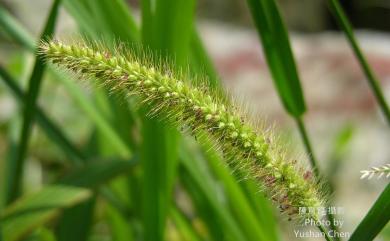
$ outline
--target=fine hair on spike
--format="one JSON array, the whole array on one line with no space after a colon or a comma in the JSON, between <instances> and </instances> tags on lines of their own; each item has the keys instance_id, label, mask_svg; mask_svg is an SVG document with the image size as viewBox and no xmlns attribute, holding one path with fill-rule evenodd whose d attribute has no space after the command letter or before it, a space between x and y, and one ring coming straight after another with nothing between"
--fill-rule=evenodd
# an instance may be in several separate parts
<instances>
[{"instance_id":1,"label":"fine hair on spike","mask_svg":"<svg viewBox=\"0 0 390 241\"><path fill-rule=\"evenodd\" d=\"M110 51L100 43L90 43L81 41L67 45L61 41L41 42L39 52L50 62L74 73L81 79L88 79L104 86L114 93L118 93L125 98L135 96L139 104L148 108L150 117L166 121L196 137L205 135L214 143L213 147L221 151L227 164L233 169L246 174L242 177L255 179L261 189L276 205L282 213L288 215L289 220L302 220L308 218L316 220L320 219L317 213L299 213L300 207L310 207L316 209L325 205L325 200L321 185L309 170L288 155L284 144L278 140L264 123L259 124L251 120L247 112L243 111L241 107L227 97L216 90L208 88L206 83L192 79L182 71L176 71L165 61L147 54L140 49L134 50L123 45Z\"/></svg>"}]
</instances>

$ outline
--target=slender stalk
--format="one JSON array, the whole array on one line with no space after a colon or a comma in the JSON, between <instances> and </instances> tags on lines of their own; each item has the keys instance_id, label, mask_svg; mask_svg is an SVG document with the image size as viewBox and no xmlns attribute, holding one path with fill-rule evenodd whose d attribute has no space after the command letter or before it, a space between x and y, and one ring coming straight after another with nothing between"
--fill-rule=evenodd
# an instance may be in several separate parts
<instances>
[{"instance_id":1,"label":"slender stalk","mask_svg":"<svg viewBox=\"0 0 390 241\"><path fill-rule=\"evenodd\" d=\"M320 176L318 165L309 139L306 129L305 125L301 117L296 117L295 120L299 130L301 137L307 153L309 157L309 160L311 164L313 171L316 177L317 178L321 177Z\"/></svg>"},{"instance_id":2,"label":"slender stalk","mask_svg":"<svg viewBox=\"0 0 390 241\"><path fill-rule=\"evenodd\" d=\"M332 241L332 239L331 239L326 231L323 226L319 225L317 227L320 231L324 233L324 236L327 241Z\"/></svg>"},{"instance_id":3,"label":"slender stalk","mask_svg":"<svg viewBox=\"0 0 390 241\"><path fill-rule=\"evenodd\" d=\"M18 151L15 158L15 171L14 175L11 175L6 202L10 203L20 196L21 190L21 181L23 170L24 163L27 152L28 144L32 128L32 124L36 110L36 101L39 94L41 83L45 68L45 63L41 56L37 56L35 62L34 66L29 82L28 91L25 97L25 104L23 111L23 124L19 142ZM59 7L61 0L55 0L52 6L43 32L41 36L42 39L50 38L53 34L55 26L56 19L58 12Z\"/></svg>"},{"instance_id":4,"label":"slender stalk","mask_svg":"<svg viewBox=\"0 0 390 241\"><path fill-rule=\"evenodd\" d=\"M318 166L316 158L315 158L313 150L307 133L306 128L302 119L300 118L295 118L298 128L304 144L306 151L309 156L309 158L313 171L314 172L317 179L319 180L321 176ZM337 228L334 224L334 217L331 213L327 212L326 216L329 221L330 221L332 230L338 231L338 226ZM334 239L339 240L337 237ZM330 183L327 184L330 185Z\"/></svg>"},{"instance_id":5,"label":"slender stalk","mask_svg":"<svg viewBox=\"0 0 390 241\"><path fill-rule=\"evenodd\" d=\"M335 221L334 215L331 213L327 212L326 217L327 215L327 217L330 222L330 229L336 232L339 232L339 227L335 225L334 219ZM339 241L340 239L340 237L336 235L335 234L334 240Z\"/></svg>"},{"instance_id":6,"label":"slender stalk","mask_svg":"<svg viewBox=\"0 0 390 241\"><path fill-rule=\"evenodd\" d=\"M330 8L338 22L338 23L346 35L347 38L350 43L352 49L361 66L361 67L365 74L371 88L384 115L384 116L390 126L390 111L388 103L387 103L380 85L378 80L361 50L354 34L352 26L347 17L343 9L338 0L329 0Z\"/></svg>"}]
</instances>

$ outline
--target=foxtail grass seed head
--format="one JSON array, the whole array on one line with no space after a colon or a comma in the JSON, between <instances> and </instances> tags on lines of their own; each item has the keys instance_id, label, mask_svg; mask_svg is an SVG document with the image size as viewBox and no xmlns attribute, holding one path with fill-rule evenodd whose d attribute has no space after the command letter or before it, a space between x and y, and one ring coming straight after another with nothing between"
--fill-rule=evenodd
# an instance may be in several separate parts
<instances>
[{"instance_id":1,"label":"foxtail grass seed head","mask_svg":"<svg viewBox=\"0 0 390 241\"><path fill-rule=\"evenodd\" d=\"M40 53L44 55L48 61L75 73L81 78L89 78L97 80L112 91L136 96L141 104L150 107L150 116L157 116L161 119L167 120L181 129L189 129L190 134L194 136L205 133L219 145L230 166L247 172L249 177L255 179L262 184L262 188L268 196L288 218L301 220L306 218L319 219L318 215L314 213L299 213L299 207L320 207L324 204L317 182L312 176L311 172L297 166L296 161L287 159L282 147L272 140L268 132L254 124L244 115L240 112L238 107L228 100L205 87L191 84L173 71L166 68L166 64L156 66L154 61L147 61L136 57L130 53L115 51L111 53L102 46L90 46L85 43L80 43L68 45L57 41L43 42L40 46Z\"/></svg>"},{"instance_id":2,"label":"foxtail grass seed head","mask_svg":"<svg viewBox=\"0 0 390 241\"><path fill-rule=\"evenodd\" d=\"M361 173L361 179L366 179L364 178L370 179L374 177L375 176L377 176L377 179L379 179L383 177L388 178L390 178L390 163L389 163L379 167L371 167L371 169L367 170L362 170Z\"/></svg>"}]
</instances>

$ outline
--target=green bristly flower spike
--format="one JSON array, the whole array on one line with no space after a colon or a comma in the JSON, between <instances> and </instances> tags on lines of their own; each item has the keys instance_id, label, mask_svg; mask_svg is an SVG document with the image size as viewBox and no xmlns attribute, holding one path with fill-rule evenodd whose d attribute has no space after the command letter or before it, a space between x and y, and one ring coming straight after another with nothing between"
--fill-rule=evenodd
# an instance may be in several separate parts
<instances>
[{"instance_id":1,"label":"green bristly flower spike","mask_svg":"<svg viewBox=\"0 0 390 241\"><path fill-rule=\"evenodd\" d=\"M129 53L123 53L123 49L110 52L102 46L90 46L85 43L78 43L69 45L54 41L56 42L43 42L40 46L40 52L49 61L75 73L81 78L93 79L106 86L112 91L136 97L142 105L150 108L150 116L155 116L168 121L181 129L188 129L192 136L207 134L218 146L226 158L229 165L246 172L248 176L260 183L267 196L274 201L282 212L288 215L289 219L296 219L301 220L307 218L319 219L318 214L308 213L299 213L299 207L312 207L316 209L324 204L317 181L313 178L311 172L297 166L295 160L287 159L282 145L277 143L268 132L256 125L232 102L205 87L189 83L183 76L168 68L166 64L154 65L155 61L145 61Z\"/></svg>"}]
</instances>

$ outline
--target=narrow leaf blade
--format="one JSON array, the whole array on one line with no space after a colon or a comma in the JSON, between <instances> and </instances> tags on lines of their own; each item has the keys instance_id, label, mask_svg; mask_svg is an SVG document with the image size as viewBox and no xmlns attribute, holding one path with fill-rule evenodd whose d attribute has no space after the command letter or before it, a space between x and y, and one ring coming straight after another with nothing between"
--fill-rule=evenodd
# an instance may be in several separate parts
<instances>
[{"instance_id":1,"label":"narrow leaf blade","mask_svg":"<svg viewBox=\"0 0 390 241\"><path fill-rule=\"evenodd\" d=\"M24 196L8 207L1 216L1 224L4 237L5 240L10 241L17 240L31 232L35 228L40 226L59 215L61 210L65 208L70 207L87 199L91 196L91 192L89 190L81 188L57 185L51 185L45 187L39 192Z\"/></svg>"},{"instance_id":2,"label":"narrow leaf blade","mask_svg":"<svg viewBox=\"0 0 390 241\"><path fill-rule=\"evenodd\" d=\"M274 0L247 0L256 27L262 41L263 49L275 84L279 95L286 110L295 117L298 117L304 113L306 108L303 94L298 74L289 41L288 34L285 27L276 4Z\"/></svg>"},{"instance_id":3,"label":"narrow leaf blade","mask_svg":"<svg viewBox=\"0 0 390 241\"><path fill-rule=\"evenodd\" d=\"M380 195L364 218L350 237L349 241L370 241L374 239L390 220L390 184L388 184L384 190Z\"/></svg>"}]
</instances>

